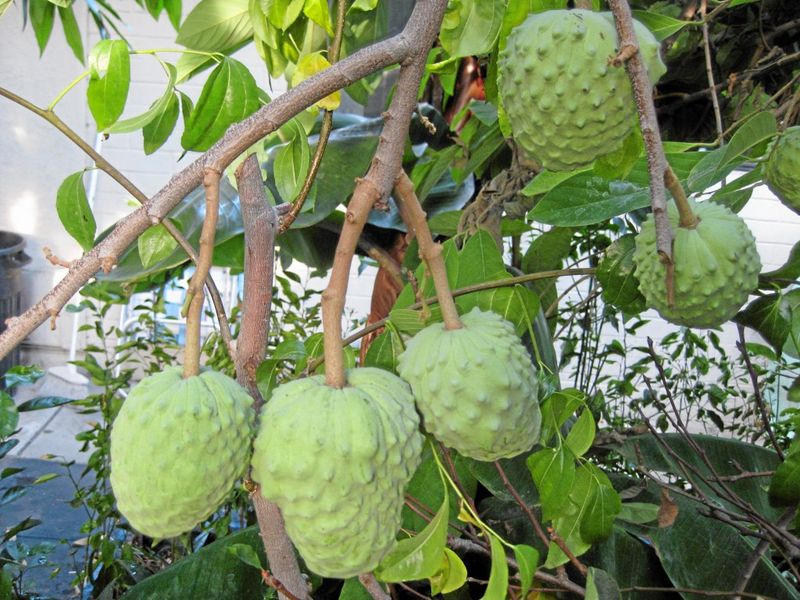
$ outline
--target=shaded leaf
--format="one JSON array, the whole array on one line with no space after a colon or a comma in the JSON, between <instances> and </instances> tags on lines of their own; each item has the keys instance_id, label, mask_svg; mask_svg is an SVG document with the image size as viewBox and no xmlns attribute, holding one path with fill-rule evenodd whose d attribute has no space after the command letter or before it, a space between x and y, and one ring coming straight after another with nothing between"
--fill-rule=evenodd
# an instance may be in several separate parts
<instances>
[{"instance_id":1,"label":"shaded leaf","mask_svg":"<svg viewBox=\"0 0 800 600\"><path fill-rule=\"evenodd\" d=\"M263 568L261 560L254 548L247 544L236 543L227 547L227 551L235 556L245 564L253 567L261 571Z\"/></svg>"},{"instance_id":2,"label":"shaded leaf","mask_svg":"<svg viewBox=\"0 0 800 600\"><path fill-rule=\"evenodd\" d=\"M0 390L0 438L5 438L11 435L16 429L19 418L18 411L13 399L8 393Z\"/></svg>"},{"instance_id":3,"label":"shaded leaf","mask_svg":"<svg viewBox=\"0 0 800 600\"><path fill-rule=\"evenodd\" d=\"M775 293L759 297L753 301L734 317L734 321L755 330L772 345L776 352L780 352L788 338L791 327L792 313L782 293Z\"/></svg>"},{"instance_id":4,"label":"shaded leaf","mask_svg":"<svg viewBox=\"0 0 800 600\"><path fill-rule=\"evenodd\" d=\"M65 229L79 244L86 252L93 247L96 228L96 223L91 209L89 205L83 181L83 171L79 171L67 177L62 183L57 191L56 204L57 213Z\"/></svg>"},{"instance_id":5,"label":"shaded leaf","mask_svg":"<svg viewBox=\"0 0 800 600\"><path fill-rule=\"evenodd\" d=\"M527 598L527 593L533 583L533 579L539 562L539 551L532 547L524 544L518 544L513 548L518 567L520 583L520 592L519 596L522 598Z\"/></svg>"},{"instance_id":6,"label":"shaded leaf","mask_svg":"<svg viewBox=\"0 0 800 600\"><path fill-rule=\"evenodd\" d=\"M645 300L638 287L638 281L634 275L635 267L633 260L633 254L635 250L635 234L627 234L615 240L606 250L597 268L596 276L602 287L602 296L604 301L628 314L637 314L646 309Z\"/></svg>"},{"instance_id":7,"label":"shaded leaf","mask_svg":"<svg viewBox=\"0 0 800 600\"><path fill-rule=\"evenodd\" d=\"M543 448L528 457L527 463L534 481L538 490L542 509L542 519L547 520L555 519L569 503L569 496L575 480L576 472L574 458L563 445L556 448Z\"/></svg>"},{"instance_id":8,"label":"shaded leaf","mask_svg":"<svg viewBox=\"0 0 800 600\"><path fill-rule=\"evenodd\" d=\"M770 483L769 492L770 501L778 505L793 505L800 502L800 453L796 452L787 456L784 461L779 465L774 474Z\"/></svg>"},{"instance_id":9,"label":"shaded leaf","mask_svg":"<svg viewBox=\"0 0 800 600\"><path fill-rule=\"evenodd\" d=\"M429 578L432 595L447 594L460 588L466 583L467 575L467 569L460 557L448 548L445 548L439 571Z\"/></svg>"},{"instance_id":10,"label":"shaded leaf","mask_svg":"<svg viewBox=\"0 0 800 600\"><path fill-rule=\"evenodd\" d=\"M594 567L590 567L588 573L586 584L586 591L585 600L618 600L622 597L619 587L609 574L601 570Z\"/></svg>"},{"instance_id":11,"label":"shaded leaf","mask_svg":"<svg viewBox=\"0 0 800 600\"><path fill-rule=\"evenodd\" d=\"M491 532L487 532L490 541L491 551L491 566L489 582L481 600L505 600L508 592L508 566L504 547L500 539L495 536Z\"/></svg>"},{"instance_id":12,"label":"shaded leaf","mask_svg":"<svg viewBox=\"0 0 800 600\"><path fill-rule=\"evenodd\" d=\"M242 43L252 36L253 32L248 10L248 0L201 0L186 17L179 31L175 42L194 50L213 52L224 52Z\"/></svg>"}]
</instances>

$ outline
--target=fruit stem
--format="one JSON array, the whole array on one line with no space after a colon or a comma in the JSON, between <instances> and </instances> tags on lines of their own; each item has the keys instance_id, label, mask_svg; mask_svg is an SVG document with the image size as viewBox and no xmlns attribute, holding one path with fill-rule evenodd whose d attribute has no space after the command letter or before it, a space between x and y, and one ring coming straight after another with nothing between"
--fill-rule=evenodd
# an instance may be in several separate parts
<instances>
[{"instance_id":1,"label":"fruit stem","mask_svg":"<svg viewBox=\"0 0 800 600\"><path fill-rule=\"evenodd\" d=\"M406 173L402 170L395 181L395 200L401 215L409 230L413 231L418 241L420 256L431 274L444 321L445 329L450 330L463 328L449 285L446 268L442 255L442 246L434 241L427 223L426 214L422 208L414 191L413 183Z\"/></svg>"},{"instance_id":2,"label":"fruit stem","mask_svg":"<svg viewBox=\"0 0 800 600\"><path fill-rule=\"evenodd\" d=\"M667 166L664 177L664 183L672 195L677 207L679 214L679 226L683 228L692 229L696 228L700 220L690 207L687 197L680 181L671 167L667 162Z\"/></svg>"},{"instance_id":3,"label":"fruit stem","mask_svg":"<svg viewBox=\"0 0 800 600\"><path fill-rule=\"evenodd\" d=\"M198 256L195 272L188 285L184 307L187 323L185 356L183 377L187 378L198 374L200 369L201 339L201 324L204 300L203 286L211 267L213 256L215 237L219 208L219 192L221 172L215 169L206 167L204 172L203 185L205 189L205 217L201 231Z\"/></svg>"}]
</instances>

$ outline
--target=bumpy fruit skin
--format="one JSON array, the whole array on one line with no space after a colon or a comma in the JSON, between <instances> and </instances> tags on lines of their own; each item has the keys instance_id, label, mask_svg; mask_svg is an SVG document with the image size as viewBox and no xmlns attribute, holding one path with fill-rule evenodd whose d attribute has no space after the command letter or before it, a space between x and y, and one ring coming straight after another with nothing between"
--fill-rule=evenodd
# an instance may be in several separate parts
<instances>
[{"instance_id":1,"label":"bumpy fruit skin","mask_svg":"<svg viewBox=\"0 0 800 600\"><path fill-rule=\"evenodd\" d=\"M652 215L645 221L637 237L633 260L636 266L635 275L648 306L657 310L663 318L675 324L698 328L717 327L734 316L757 285L761 264L753 235L743 220L724 206L708 201L700 203L688 202L700 221L695 229L678 227L679 219L677 208L671 202L667 212L675 235L673 249L674 273L674 306L668 304L665 280L666 268L659 259L656 247L655 225Z\"/></svg>"},{"instance_id":2,"label":"bumpy fruit skin","mask_svg":"<svg viewBox=\"0 0 800 600\"><path fill-rule=\"evenodd\" d=\"M400 525L405 488L420 462L423 439L409 386L393 374L376 368L360 368L347 371L347 386L339 390L327 386L322 375L292 381L278 387L262 413L260 429L254 445L253 477L260 484L262 494L281 508L288 534L309 568L320 576L346 578L373 570L382 558L394 545Z\"/></svg>"},{"instance_id":3,"label":"bumpy fruit skin","mask_svg":"<svg viewBox=\"0 0 800 600\"><path fill-rule=\"evenodd\" d=\"M484 461L513 457L528 450L538 441L541 421L537 372L527 351L517 336L512 325L494 312L484 312L476 308L462 317L463 329L446 330L442 322L430 325L414 336L399 359L398 372L411 386L423 419L424 428L442 442L465 456Z\"/></svg>"},{"instance_id":4,"label":"bumpy fruit skin","mask_svg":"<svg viewBox=\"0 0 800 600\"><path fill-rule=\"evenodd\" d=\"M255 417L250 396L232 378L210 370L184 380L181 367L172 367L143 379L131 390L114 422L111 435L111 484L120 511L135 529L154 538L172 537L189 530L212 514L228 494L247 466Z\"/></svg>"},{"instance_id":5,"label":"bumpy fruit skin","mask_svg":"<svg viewBox=\"0 0 800 600\"><path fill-rule=\"evenodd\" d=\"M787 129L773 145L765 166L764 179L768 186L785 205L796 213L800 214L800 126L794 126Z\"/></svg>"},{"instance_id":6,"label":"bumpy fruit skin","mask_svg":"<svg viewBox=\"0 0 800 600\"><path fill-rule=\"evenodd\" d=\"M577 9L544 11L532 14L509 34L505 48L500 54L498 64L498 88L516 141L523 150L545 168L555 171L573 170L590 165L597 157L619 150L635 124L636 108L626 70L608 65L608 59L617 54L617 35L611 14ZM635 30L650 78L653 84L667 71L659 55L659 43L645 26L635 21Z\"/></svg>"}]
</instances>

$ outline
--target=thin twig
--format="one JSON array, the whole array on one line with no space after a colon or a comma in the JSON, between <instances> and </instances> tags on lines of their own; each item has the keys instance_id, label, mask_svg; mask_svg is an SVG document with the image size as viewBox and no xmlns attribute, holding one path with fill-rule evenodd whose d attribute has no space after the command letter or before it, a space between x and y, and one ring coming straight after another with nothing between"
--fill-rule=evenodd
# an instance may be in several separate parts
<instances>
[{"instance_id":1,"label":"thin twig","mask_svg":"<svg viewBox=\"0 0 800 600\"><path fill-rule=\"evenodd\" d=\"M550 540L539 520L528 505L524 501L516 489L509 480L499 461L495 461L494 463L504 485L515 500L525 513L532 525L535 531L546 547L549 546Z\"/></svg>"},{"instance_id":2,"label":"thin twig","mask_svg":"<svg viewBox=\"0 0 800 600\"><path fill-rule=\"evenodd\" d=\"M764 426L764 430L767 434L773 447L781 461L785 460L784 454L779 444L772 428L768 412L760 388L757 375L751 361L747 350L744 329L743 325L737 324L739 340L737 346L743 358L752 384L755 401L760 413Z\"/></svg>"},{"instance_id":3,"label":"thin twig","mask_svg":"<svg viewBox=\"0 0 800 600\"><path fill-rule=\"evenodd\" d=\"M705 67L711 95L712 104L714 112L717 131L717 143L724 144L723 129L723 125L719 101L716 91L716 85L714 79L708 21L706 20L707 4L707 0L701 0L700 9L700 14L702 22L702 30L704 45Z\"/></svg>"},{"instance_id":4,"label":"thin twig","mask_svg":"<svg viewBox=\"0 0 800 600\"><path fill-rule=\"evenodd\" d=\"M284 584L267 570L263 568L261 571L262 579L266 585L274 589L278 592L280 597L284 597L288 600L301 600L289 591Z\"/></svg>"},{"instance_id":5,"label":"thin twig","mask_svg":"<svg viewBox=\"0 0 800 600\"><path fill-rule=\"evenodd\" d=\"M742 592L745 591L753 575L765 552L770 546L770 541L766 540L761 540L756 546L747 561L743 566L740 577L734 589L735 594L732 600L740 600L745 597ZM777 521L776 525L782 528L787 526L794 518L796 511L794 507L786 510Z\"/></svg>"},{"instance_id":6,"label":"thin twig","mask_svg":"<svg viewBox=\"0 0 800 600\"><path fill-rule=\"evenodd\" d=\"M291 210L281 219L279 233L283 233L289 229L300 213L315 181L332 130L333 110L324 110L323 118L315 152L312 158L303 184L297 196L292 204ZM347 1L339 0L337 6L337 14L335 35L328 53L328 59L332 65L338 61L343 35Z\"/></svg>"},{"instance_id":7,"label":"thin twig","mask_svg":"<svg viewBox=\"0 0 800 600\"><path fill-rule=\"evenodd\" d=\"M369 593L374 600L390 600L390 597L383 588L372 573L365 573L358 576L359 580L364 587Z\"/></svg>"},{"instance_id":8,"label":"thin twig","mask_svg":"<svg viewBox=\"0 0 800 600\"><path fill-rule=\"evenodd\" d=\"M551 541L559 547L573 565L584 577L588 572L588 568L579 560L566 543L555 530L553 527L548 527L548 531Z\"/></svg>"}]
</instances>

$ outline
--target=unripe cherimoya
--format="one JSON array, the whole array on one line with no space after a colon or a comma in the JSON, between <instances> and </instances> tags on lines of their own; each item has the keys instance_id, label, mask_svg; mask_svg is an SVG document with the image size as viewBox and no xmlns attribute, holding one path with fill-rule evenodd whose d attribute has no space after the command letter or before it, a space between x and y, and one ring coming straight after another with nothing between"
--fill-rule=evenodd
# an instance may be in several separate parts
<instances>
[{"instance_id":1,"label":"unripe cherimoya","mask_svg":"<svg viewBox=\"0 0 800 600\"><path fill-rule=\"evenodd\" d=\"M208 517L219 507L247 466L255 417L250 396L230 377L210 370L188 378L182 378L182 367L171 367L160 373L144 378L130 392L114 422L111 434L111 484L120 511L135 529L153 538L167 538L186 532Z\"/></svg>"},{"instance_id":2,"label":"unripe cherimoya","mask_svg":"<svg viewBox=\"0 0 800 600\"><path fill-rule=\"evenodd\" d=\"M347 371L347 384L342 390L327 386L322 375L295 380L277 387L262 413L260 429L254 445L253 477L261 485L261 493L280 507L285 521L287 533L310 569L325 577L346 578L373 570L382 558L394 545L400 525L405 488L420 462L423 438L410 389L406 383L391 373L375 368L360 368Z\"/></svg>"},{"instance_id":3,"label":"unripe cherimoya","mask_svg":"<svg viewBox=\"0 0 800 600\"><path fill-rule=\"evenodd\" d=\"M785 205L796 213L800 214L800 125L786 129L772 145L764 170L764 179L768 186Z\"/></svg>"},{"instance_id":4,"label":"unripe cherimoya","mask_svg":"<svg viewBox=\"0 0 800 600\"><path fill-rule=\"evenodd\" d=\"M516 141L525 153L548 169L556 171L572 170L590 165L596 158L619 149L636 124L636 107L625 68L610 65L608 60L619 52L612 14L577 9L544 11L532 14L511 32L498 60L498 88ZM634 25L642 56L653 85L667 70L659 55L660 44L645 26L635 20Z\"/></svg>"},{"instance_id":5,"label":"unripe cherimoya","mask_svg":"<svg viewBox=\"0 0 800 600\"><path fill-rule=\"evenodd\" d=\"M650 308L654 308L666 320L676 324L699 328L707 328L719 326L734 316L757 285L761 264L753 235L743 220L724 206L709 201L697 203L690 200L689 205L700 221L695 228L679 227L679 213L673 202L668 206L668 215L674 234L673 252L674 274L674 304L669 304L666 283L666 266L661 262L657 251L655 225L652 214L648 217L636 239L636 246L633 256L639 288Z\"/></svg>"},{"instance_id":6,"label":"unripe cherimoya","mask_svg":"<svg viewBox=\"0 0 800 600\"><path fill-rule=\"evenodd\" d=\"M423 419L424 428L442 442L465 456L484 461L512 457L528 450L539 440L541 418L537 370L511 324L495 313L476 309L461 317L463 328L447 330L442 322L430 325L414 336L399 359L398 372L411 386Z\"/></svg>"}]
</instances>

